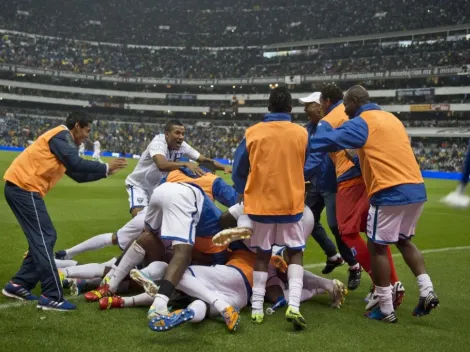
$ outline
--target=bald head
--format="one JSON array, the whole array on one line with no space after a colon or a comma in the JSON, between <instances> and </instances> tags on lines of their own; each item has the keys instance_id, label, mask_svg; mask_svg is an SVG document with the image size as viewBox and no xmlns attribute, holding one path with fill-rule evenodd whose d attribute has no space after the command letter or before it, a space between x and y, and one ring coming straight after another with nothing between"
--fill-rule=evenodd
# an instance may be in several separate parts
<instances>
[{"instance_id":1,"label":"bald head","mask_svg":"<svg viewBox=\"0 0 470 352\"><path fill-rule=\"evenodd\" d=\"M357 110L362 106L370 102L370 98L368 93L366 89L359 85L355 85L348 90L345 95L344 99L345 111L347 115L351 118L355 117Z\"/></svg>"}]
</instances>

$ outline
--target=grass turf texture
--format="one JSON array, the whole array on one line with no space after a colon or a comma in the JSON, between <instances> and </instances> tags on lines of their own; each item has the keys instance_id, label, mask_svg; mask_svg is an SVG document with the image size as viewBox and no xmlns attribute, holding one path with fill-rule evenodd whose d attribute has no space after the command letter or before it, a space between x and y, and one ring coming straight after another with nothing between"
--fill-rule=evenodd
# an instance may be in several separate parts
<instances>
[{"instance_id":1,"label":"grass turf texture","mask_svg":"<svg viewBox=\"0 0 470 352\"><path fill-rule=\"evenodd\" d=\"M362 316L365 305L363 300L369 290L370 280L364 273L361 287L348 295L345 305L339 311L328 307L328 296L321 296L303 304L301 310L308 323L307 331L294 332L283 316L284 310L267 317L262 325L256 326L249 321L249 309L244 311L239 329L235 334L229 334L221 320L209 320L197 325L188 324L167 333L155 333L147 328L146 307L99 312L98 305L84 302L83 298L78 298L78 310L74 312L43 312L36 310L34 303L16 305L13 300L0 296L0 350L41 351L159 351L259 351L266 348L272 351L401 351L450 351L467 350L470 343L470 309L465 303L470 297L466 287L468 276L466 272L470 265L470 211L444 208L439 202L440 198L455 187L455 182L426 180L429 200L420 221L415 242L423 250L456 247L469 247L425 254L426 263L441 301L441 307L429 316L416 319L410 315L418 296L415 280L400 257L395 257L399 275L407 291L404 303L397 312L399 324L391 325L367 320ZM129 220L127 196L124 186L125 176L132 171L136 160L130 160L129 168L107 180L79 185L66 177L46 196L46 203L58 233L56 250L67 248L97 234L115 231ZM0 285L4 285L18 269L27 246L25 237L2 196L0 202L1 238ZM84 254L75 258L81 263L102 262L120 254L117 246ZM310 239L305 257L305 265L324 262L325 257L315 242ZM16 154L3 151L0 155L0 171L2 175ZM347 267L341 267L328 276L347 282ZM309 266L315 274L320 274L321 266Z\"/></svg>"}]
</instances>

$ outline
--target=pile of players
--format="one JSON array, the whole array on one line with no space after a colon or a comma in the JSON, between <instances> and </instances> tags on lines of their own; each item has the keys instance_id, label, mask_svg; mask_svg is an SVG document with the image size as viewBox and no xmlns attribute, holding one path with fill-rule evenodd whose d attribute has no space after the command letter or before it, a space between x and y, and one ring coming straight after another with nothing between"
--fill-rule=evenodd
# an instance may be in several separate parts
<instances>
[{"instance_id":1,"label":"pile of players","mask_svg":"<svg viewBox=\"0 0 470 352\"><path fill-rule=\"evenodd\" d=\"M239 310L251 304L251 322L261 324L264 318L263 301L274 302L274 310L286 305L285 317L297 329L304 329L307 324L299 309L300 303L318 294L329 293L334 307L341 307L348 289L340 282L319 277L303 269L303 252L307 239L314 231L314 214L305 204L305 181L322 194L334 183L335 191L337 229L334 233L341 254L327 252L324 239L314 235L328 256L324 272L328 272L347 261L350 267L349 288L354 290L359 285L361 269L369 274L374 285L367 299L366 317L390 323L398 322L395 312L403 300L404 289L396 273L388 244L396 244L417 279L420 296L412 315L421 316L429 314L440 303L425 269L423 257L411 241L426 198L426 190L404 127L397 118L369 101L368 93L363 87L354 86L344 95L337 86L327 86L321 91L301 99L310 120L307 129L291 122L292 96L284 87L273 90L269 102L269 112L260 123L249 128L235 154L233 170L203 156L184 142L184 126L178 121L169 121L163 134L155 137L143 154L135 169L126 179L132 220L116 232L98 235L72 248L55 253L58 265L82 252L115 244L123 250L122 255L105 263L70 266L60 269L64 284L70 286L73 292L85 292L85 300L99 302L100 310L149 305L149 327L155 331L167 331L186 322L200 323L206 316L221 315L230 331L234 331L239 323ZM232 174L233 187L214 174L217 169ZM146 292L127 298L120 295L137 286ZM214 200L229 208L225 213L220 210ZM199 163L179 161L184 156ZM367 242L360 236L360 232L367 233Z\"/></svg>"}]
</instances>

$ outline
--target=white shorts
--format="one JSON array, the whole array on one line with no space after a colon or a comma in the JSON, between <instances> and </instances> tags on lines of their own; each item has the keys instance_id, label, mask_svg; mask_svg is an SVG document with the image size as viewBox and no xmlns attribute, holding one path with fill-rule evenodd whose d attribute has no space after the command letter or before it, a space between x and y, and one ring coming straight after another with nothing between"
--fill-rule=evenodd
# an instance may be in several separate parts
<instances>
[{"instance_id":1,"label":"white shorts","mask_svg":"<svg viewBox=\"0 0 470 352\"><path fill-rule=\"evenodd\" d=\"M374 242L381 244L387 244L399 242L399 239L410 239L415 233L415 229L420 216L423 210L424 203L417 203L398 206L370 206L368 215L367 228L367 236Z\"/></svg>"},{"instance_id":2,"label":"white shorts","mask_svg":"<svg viewBox=\"0 0 470 352\"><path fill-rule=\"evenodd\" d=\"M126 185L126 189L128 193L129 197L130 211L135 208L144 207L148 206L151 193L143 189L136 186L130 185Z\"/></svg>"},{"instance_id":3,"label":"white shorts","mask_svg":"<svg viewBox=\"0 0 470 352\"><path fill-rule=\"evenodd\" d=\"M294 223L269 224L252 221L253 225L253 234L249 242L249 247L258 249L264 251L271 251L273 246L284 246L293 249L301 250L305 248L305 239L302 220Z\"/></svg>"},{"instance_id":4,"label":"white shorts","mask_svg":"<svg viewBox=\"0 0 470 352\"><path fill-rule=\"evenodd\" d=\"M145 220L145 216L147 211L147 207L143 208L138 214L117 231L116 234L118 245L121 249L121 250L125 250L129 244L136 240L141 234L144 228Z\"/></svg>"},{"instance_id":5,"label":"white shorts","mask_svg":"<svg viewBox=\"0 0 470 352\"><path fill-rule=\"evenodd\" d=\"M198 279L205 287L214 292L214 294L231 305L233 307L238 310L244 308L248 303L249 296L244 278L240 272L233 267L223 265L207 266L197 266L189 266L187 272ZM211 308L211 315L221 315L217 311L213 312Z\"/></svg>"},{"instance_id":6,"label":"white shorts","mask_svg":"<svg viewBox=\"0 0 470 352\"><path fill-rule=\"evenodd\" d=\"M160 233L161 239L169 240L173 241L173 245L184 243L185 244L194 245L196 234L196 229L202 210L204 201L204 197L201 191L197 188L187 184L181 183L165 183L155 189L150 199L145 218L145 224L155 233Z\"/></svg>"}]
</instances>

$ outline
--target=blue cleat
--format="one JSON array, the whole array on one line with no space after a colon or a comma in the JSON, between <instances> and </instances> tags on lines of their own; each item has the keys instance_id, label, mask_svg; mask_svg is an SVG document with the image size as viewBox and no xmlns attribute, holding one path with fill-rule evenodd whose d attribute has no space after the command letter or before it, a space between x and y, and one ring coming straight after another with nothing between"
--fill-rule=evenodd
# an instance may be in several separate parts
<instances>
[{"instance_id":1,"label":"blue cleat","mask_svg":"<svg viewBox=\"0 0 470 352\"><path fill-rule=\"evenodd\" d=\"M167 315L161 315L157 317L150 320L148 324L149 328L154 331L159 332L163 332L168 331L183 324L184 323L193 319L195 314L193 310L189 309L182 309L184 310L179 310L172 312Z\"/></svg>"},{"instance_id":2,"label":"blue cleat","mask_svg":"<svg viewBox=\"0 0 470 352\"><path fill-rule=\"evenodd\" d=\"M45 310L60 311L71 311L77 309L76 305L73 304L65 300L58 302L41 295L38 302L37 307L39 309Z\"/></svg>"},{"instance_id":3,"label":"blue cleat","mask_svg":"<svg viewBox=\"0 0 470 352\"><path fill-rule=\"evenodd\" d=\"M397 323L398 321L397 316L396 318L395 312L393 312L387 315L381 312L380 307L378 307L374 309L365 313L364 316L369 319L376 320L388 323Z\"/></svg>"},{"instance_id":4,"label":"blue cleat","mask_svg":"<svg viewBox=\"0 0 470 352\"><path fill-rule=\"evenodd\" d=\"M419 317L424 316L430 314L431 310L436 308L438 307L440 302L438 297L435 293L431 291L426 297L420 297L419 300L418 304L414 309L412 313L413 316Z\"/></svg>"},{"instance_id":5,"label":"blue cleat","mask_svg":"<svg viewBox=\"0 0 470 352\"><path fill-rule=\"evenodd\" d=\"M15 284L11 281L9 281L5 286L2 291L2 293L4 296L20 300L21 301L25 301L38 300L38 296L31 294L31 292L23 287L23 286L16 284Z\"/></svg>"}]
</instances>

